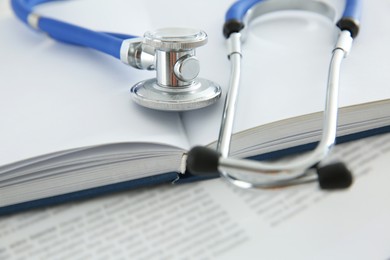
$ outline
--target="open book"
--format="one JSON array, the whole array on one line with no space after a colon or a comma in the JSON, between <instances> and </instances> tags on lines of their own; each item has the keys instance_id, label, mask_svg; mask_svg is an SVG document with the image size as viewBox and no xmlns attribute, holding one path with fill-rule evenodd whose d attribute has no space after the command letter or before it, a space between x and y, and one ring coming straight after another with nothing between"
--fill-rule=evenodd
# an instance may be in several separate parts
<instances>
[{"instance_id":1,"label":"open book","mask_svg":"<svg viewBox=\"0 0 390 260\"><path fill-rule=\"evenodd\" d=\"M239 189L217 179L204 182L198 182L185 185L163 185L123 192L84 201L74 202L8 216L0 216L0 259L93 259L97 258L152 259L293 259L331 259L335 260L354 259L389 259L390 223L390 209L387 205L390 196L388 167L390 154L390 133L336 146L330 160L341 159L348 164L355 176L354 184L350 189L337 192L320 191L315 185L297 186L289 189L260 191Z\"/></svg>"},{"instance_id":2,"label":"open book","mask_svg":"<svg viewBox=\"0 0 390 260\"><path fill-rule=\"evenodd\" d=\"M84 195L125 187L177 180L185 170L185 153L194 145L214 145L217 138L222 111L223 101L212 107L184 113L159 112L139 107L130 100L129 89L135 83L155 76L153 72L138 71L127 67L116 60L94 51L56 42L26 27L17 20L6 5L1 16L0 30L4 36L0 42L1 71L0 92L0 206L5 211L29 206L23 202L34 201L35 205L49 202L44 198L54 197L53 203L77 196L76 192L85 191ZM265 16L254 23L244 46L242 90L240 94L232 148L232 156L247 157L294 148L298 149L318 141L321 133L321 113L324 102L328 63L337 33L334 25L324 17L304 12L283 12ZM130 3L118 0L98 6L91 0L47 4L38 8L40 13L97 30L120 32L139 35L152 28L179 26L201 28L209 34L209 44L198 50L201 66L201 77L218 82L225 90L229 77L229 64L226 57L224 40L221 31L225 9L230 5L230 1L214 3L199 3L191 5L192 12L179 12L174 15L160 15L168 2L145 3ZM390 45L390 35L382 34L380 42L375 39L377 32L390 30L390 19L379 5L386 5L378 0L377 9L364 11L365 23L352 51L342 67L339 126L338 135L348 139L371 135L388 131L390 123L390 89L386 86L390 81L389 64L384 55ZM94 4L94 13L87 16L82 11ZM128 17L128 10L138 10ZM178 0L170 0L169 4L178 4ZM200 20L199 13L205 13Z\"/></svg>"}]
</instances>

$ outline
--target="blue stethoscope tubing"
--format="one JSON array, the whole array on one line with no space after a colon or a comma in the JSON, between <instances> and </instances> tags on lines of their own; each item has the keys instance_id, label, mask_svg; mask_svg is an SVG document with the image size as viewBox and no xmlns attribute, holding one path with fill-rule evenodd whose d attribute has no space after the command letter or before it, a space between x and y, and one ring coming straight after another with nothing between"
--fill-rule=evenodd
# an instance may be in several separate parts
<instances>
[{"instance_id":1,"label":"blue stethoscope tubing","mask_svg":"<svg viewBox=\"0 0 390 260\"><path fill-rule=\"evenodd\" d=\"M59 41L91 48L110 55L120 60L120 51L123 41L126 39L137 37L132 35L114 33L100 32L95 31L54 19L34 14L33 9L36 5L59 0L12 0L11 3L13 10L19 19L28 25L34 28L45 32L53 38ZM347 0L342 17L337 24L341 30L350 30L353 38L356 37L359 26L362 8L362 1L358 0ZM265 0L241 0L233 4L228 10L225 17L225 28L231 23L238 23L244 25L243 21L246 14L253 6ZM225 37L234 31L232 28L225 33ZM33 17L36 17L35 22Z\"/></svg>"},{"instance_id":2,"label":"blue stethoscope tubing","mask_svg":"<svg viewBox=\"0 0 390 260\"><path fill-rule=\"evenodd\" d=\"M91 48L110 55L120 60L120 52L123 41L130 38L135 38L136 36L124 34L101 32L91 30L54 19L38 15L33 12L33 8L37 5L58 0L11 0L11 5L15 13L19 19L28 25L34 28L47 33L51 37L59 41ZM228 10L225 17L225 26L224 33L227 38L233 32L239 31L235 27L239 24L244 25L244 18L248 11L254 6L267 0L240 0L233 4ZM345 6L342 18L338 21L337 26L342 30L349 30L353 38L357 35L362 8L362 0L347 0Z\"/></svg>"},{"instance_id":3,"label":"blue stethoscope tubing","mask_svg":"<svg viewBox=\"0 0 390 260\"><path fill-rule=\"evenodd\" d=\"M243 23L244 18L247 13L253 6L267 0L241 0L236 2L230 7L226 13L225 18L225 23L228 23L230 21L238 21ZM358 24L361 18L362 8L362 0L346 0L344 11L341 18L338 23L341 24L340 20L353 20ZM343 26L341 30L345 29L350 30L350 28L346 28ZM337 26L341 27L341 25Z\"/></svg>"},{"instance_id":4,"label":"blue stethoscope tubing","mask_svg":"<svg viewBox=\"0 0 390 260\"><path fill-rule=\"evenodd\" d=\"M38 15L33 12L33 8L37 5L49 2L57 1L59 0L12 0L11 5L17 17L26 24L36 29L46 33L52 38L59 41L94 49L112 56L120 60L120 52L122 44L124 40L137 37L136 36L124 34L103 32L99 32L91 30L75 25L50 18Z\"/></svg>"},{"instance_id":5,"label":"blue stethoscope tubing","mask_svg":"<svg viewBox=\"0 0 390 260\"><path fill-rule=\"evenodd\" d=\"M246 22L264 13L292 8L299 10L306 10L308 4L316 4L315 11L323 14L330 7L319 1L312 1L298 0L294 1L270 0L241 0L234 3L226 13L223 33L227 40L228 54L231 65L231 72L228 91L226 97L218 141L216 150L203 147L195 147L188 152L187 165L191 172L200 175L206 175L218 172L231 183L242 188L256 188L265 189L285 187L317 181L322 189L340 189L349 187L352 183L352 174L344 164L339 162L323 166L321 162L330 152L335 143L337 126L339 78L341 62L347 55L351 49L353 40L357 35L359 31L362 4L361 0L346 0L343 15L337 22L336 26L340 29L339 37L333 50L328 73L328 80L326 98L323 120L323 127L321 139L314 150L287 162L258 162L246 159L238 159L229 157L231 139L232 137L236 103L240 85L241 63L242 54L241 47L243 40L243 29L250 26ZM267 4L274 4L273 9ZM262 8L267 11L257 12ZM250 17L253 13L255 17Z\"/></svg>"}]
</instances>

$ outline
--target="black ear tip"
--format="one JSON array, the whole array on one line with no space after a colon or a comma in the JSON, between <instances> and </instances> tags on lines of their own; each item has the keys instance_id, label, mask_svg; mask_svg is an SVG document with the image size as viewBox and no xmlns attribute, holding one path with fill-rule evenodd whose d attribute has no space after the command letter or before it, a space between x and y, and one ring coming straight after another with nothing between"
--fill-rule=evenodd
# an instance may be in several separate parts
<instances>
[{"instance_id":1,"label":"black ear tip","mask_svg":"<svg viewBox=\"0 0 390 260\"><path fill-rule=\"evenodd\" d=\"M343 189L347 188L351 186L353 182L353 176L351 172L344 163L338 162L324 166L317 169L318 179L321 189L333 190L334 189Z\"/></svg>"},{"instance_id":2,"label":"black ear tip","mask_svg":"<svg viewBox=\"0 0 390 260\"><path fill-rule=\"evenodd\" d=\"M187 168L192 174L197 175L208 175L217 173L218 169L219 153L212 149L200 146L196 146L191 149L188 153L187 158Z\"/></svg>"}]
</instances>

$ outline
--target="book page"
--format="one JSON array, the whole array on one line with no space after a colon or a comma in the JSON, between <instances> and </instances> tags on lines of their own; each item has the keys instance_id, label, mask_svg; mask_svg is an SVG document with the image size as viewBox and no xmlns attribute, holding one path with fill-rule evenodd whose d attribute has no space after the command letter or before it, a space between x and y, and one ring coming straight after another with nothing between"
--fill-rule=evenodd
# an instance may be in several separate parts
<instances>
[{"instance_id":1,"label":"book page","mask_svg":"<svg viewBox=\"0 0 390 260\"><path fill-rule=\"evenodd\" d=\"M336 147L332 159L341 158L349 165L355 176L355 182L349 190L337 192L322 192L314 184L283 190L267 191L241 190L231 186L219 179L184 185L163 186L128 192L82 202L77 202L0 218L0 259L28 258L49 259L94 259L98 258L165 259L259 259L386 259L390 257L388 242L390 238L390 210L387 206L390 193L388 187L389 177L387 169L390 152L390 134L368 138Z\"/></svg>"},{"instance_id":2,"label":"book page","mask_svg":"<svg viewBox=\"0 0 390 260\"><path fill-rule=\"evenodd\" d=\"M242 46L242 60L241 87L239 93L235 123L234 133L276 121L324 110L327 77L331 53L336 42L338 30L335 25L343 7L343 1L322 1L328 3L336 8L337 19L332 21L320 15L308 12L301 12L287 11L271 13L254 20L246 34L246 39ZM387 84L390 80L388 56L390 43L390 34L385 32L390 31L390 20L388 2L379 0L375 0L364 3L360 32L354 43L350 54L344 61L341 68L339 104L341 107L390 98L390 89ZM216 107L211 107L201 111L195 111L187 113L183 117L192 145L205 144L215 141L218 137L224 102L220 102ZM208 64L202 64L207 71L212 70L214 79L222 85L226 93L230 72L230 65L226 55L227 47L221 34L217 34L218 40L210 40L207 52L208 56L214 59L206 59ZM219 20L209 25L212 36L215 30L214 24L219 23L222 29L224 13L228 5L222 8L216 2L209 8L215 8Z\"/></svg>"},{"instance_id":3,"label":"book page","mask_svg":"<svg viewBox=\"0 0 390 260\"><path fill-rule=\"evenodd\" d=\"M139 107L130 98L130 87L140 81L154 77L156 73L136 70L107 55L89 49L57 42L51 39L44 34L29 28L15 17L10 8L9 1L1 1L0 30L1 34L0 49L0 165L54 152L104 144L142 142L163 144L188 149L189 145L178 114L155 111ZM152 26L147 24L148 4L141 2L131 3L135 9L131 18L127 16L128 10L122 7L124 2L87 1L58 1L37 7L37 12L50 17L54 17L99 31L119 32L140 35ZM136 20L145 19L144 25L140 27ZM91 6L99 7L91 10Z\"/></svg>"}]
</instances>

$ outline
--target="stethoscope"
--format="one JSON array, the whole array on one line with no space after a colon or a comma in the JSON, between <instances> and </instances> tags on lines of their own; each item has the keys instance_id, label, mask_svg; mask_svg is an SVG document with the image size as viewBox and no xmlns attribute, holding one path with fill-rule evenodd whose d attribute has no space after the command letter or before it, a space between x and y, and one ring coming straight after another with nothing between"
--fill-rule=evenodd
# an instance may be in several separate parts
<instances>
[{"instance_id":1,"label":"stethoscope","mask_svg":"<svg viewBox=\"0 0 390 260\"><path fill-rule=\"evenodd\" d=\"M343 163L335 163L323 166L319 164L329 153L335 142L337 123L339 76L341 63L350 51L353 39L358 35L361 9L361 0L346 0L344 12L336 25L341 30L332 55L328 75L328 83L321 141L313 151L288 162L256 162L251 160L230 158L229 153L237 99L240 82L240 71L242 54L241 49L244 34L253 19L267 13L282 10L302 10L315 12L334 20L335 12L327 3L315 0L239 0L230 7L226 15L223 31L228 47L228 57L231 63L231 73L228 92L226 98L218 142L216 150L203 147L194 147L187 155L187 168L192 174L206 176L218 172L231 183L243 188L276 188L317 181L322 189L336 189L349 187L352 182L352 174ZM146 32L142 38L122 34L97 32L36 14L32 10L35 5L54 0L11 0L14 12L20 19L33 28L45 32L54 39L64 42L92 48L110 55L137 69L156 70L156 78L143 81L136 84L131 88L131 95L136 104L153 109L171 111L182 111L202 108L214 103L221 97L221 88L214 82L198 77L200 66L194 50L207 43L207 34L200 30L181 28L168 28Z\"/></svg>"}]
</instances>

